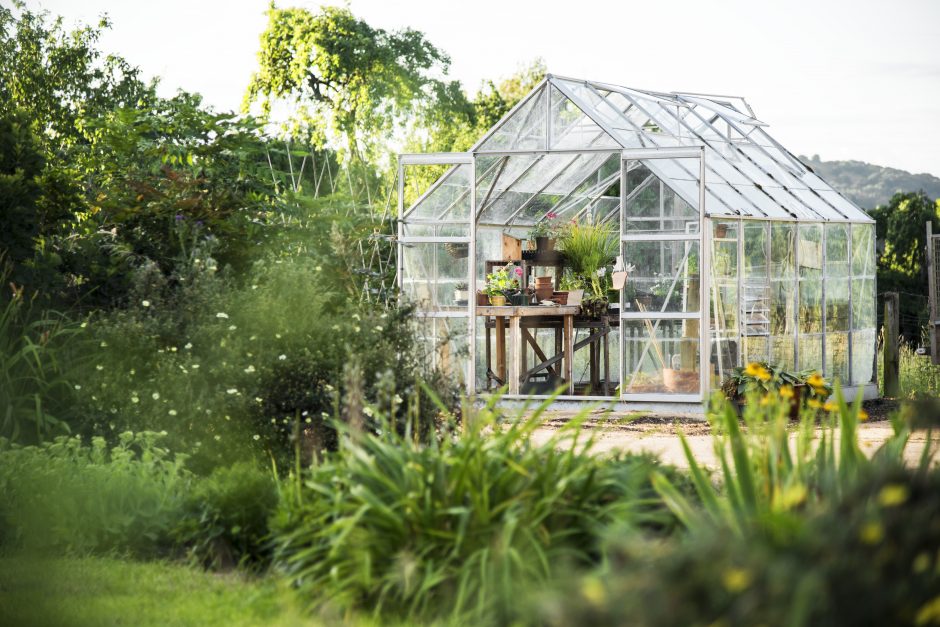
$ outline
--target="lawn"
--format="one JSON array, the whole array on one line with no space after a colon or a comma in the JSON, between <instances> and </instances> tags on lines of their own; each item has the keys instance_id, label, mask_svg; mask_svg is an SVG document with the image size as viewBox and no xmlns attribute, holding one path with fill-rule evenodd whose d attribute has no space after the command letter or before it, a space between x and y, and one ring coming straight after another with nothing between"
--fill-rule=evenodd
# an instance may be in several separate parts
<instances>
[{"instance_id":1,"label":"lawn","mask_svg":"<svg viewBox=\"0 0 940 627\"><path fill-rule=\"evenodd\" d=\"M92 557L78 558L29 558L16 556L0 558L0 625L37 626L99 627L124 625L137 627L156 626L234 626L247 625L285 626L318 624L307 618L291 592L265 579L254 579L238 574L213 574L178 564L163 562L136 562L113 558Z\"/></svg>"}]
</instances>

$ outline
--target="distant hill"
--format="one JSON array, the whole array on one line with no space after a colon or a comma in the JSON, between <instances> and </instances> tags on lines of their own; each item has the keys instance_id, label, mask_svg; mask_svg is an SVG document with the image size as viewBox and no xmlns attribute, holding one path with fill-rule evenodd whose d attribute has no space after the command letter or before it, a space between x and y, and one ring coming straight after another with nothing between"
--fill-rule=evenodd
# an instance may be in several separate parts
<instances>
[{"instance_id":1,"label":"distant hill","mask_svg":"<svg viewBox=\"0 0 940 627\"><path fill-rule=\"evenodd\" d=\"M926 173L914 174L900 169L878 166L859 161L821 161L818 155L808 157L802 156L798 157L831 185L864 209L870 209L887 203L895 192L910 192L922 190L931 198L940 198L940 178Z\"/></svg>"}]
</instances>

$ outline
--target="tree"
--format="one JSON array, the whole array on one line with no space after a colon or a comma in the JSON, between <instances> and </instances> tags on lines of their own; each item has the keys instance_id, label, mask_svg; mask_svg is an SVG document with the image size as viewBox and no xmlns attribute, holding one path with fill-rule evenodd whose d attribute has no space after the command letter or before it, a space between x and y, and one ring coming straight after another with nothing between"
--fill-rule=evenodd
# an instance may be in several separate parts
<instances>
[{"instance_id":1,"label":"tree","mask_svg":"<svg viewBox=\"0 0 940 627\"><path fill-rule=\"evenodd\" d=\"M264 115L269 115L275 103L279 101L297 109L292 121L293 134L305 132L318 147L330 140L341 140L348 154L362 161L375 161L384 142L379 140L404 127L425 101L453 93L454 87L432 76L446 71L449 61L446 55L427 41L422 33L410 29L394 32L374 28L344 8L324 7L317 14L301 8L280 9L272 4L268 12L268 25L261 37L258 71L254 73L247 89L243 105L245 112L258 103Z\"/></svg>"},{"instance_id":2,"label":"tree","mask_svg":"<svg viewBox=\"0 0 940 627\"><path fill-rule=\"evenodd\" d=\"M921 328L927 321L926 287L927 283L926 248L926 223L932 220L934 232L940 232L940 200L933 201L922 191L917 192L895 193L887 205L878 207L870 212L876 223L876 237L883 242L883 250L878 258L877 276L879 292L895 291L904 294L901 300L901 333L908 341L916 342L920 341Z\"/></svg>"}]
</instances>

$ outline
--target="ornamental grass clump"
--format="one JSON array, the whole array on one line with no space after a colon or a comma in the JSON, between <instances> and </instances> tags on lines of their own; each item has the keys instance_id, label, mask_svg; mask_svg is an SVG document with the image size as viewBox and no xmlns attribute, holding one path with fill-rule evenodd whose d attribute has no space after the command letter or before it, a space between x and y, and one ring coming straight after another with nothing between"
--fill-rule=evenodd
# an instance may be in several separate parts
<instances>
[{"instance_id":1,"label":"ornamental grass clump","mask_svg":"<svg viewBox=\"0 0 940 627\"><path fill-rule=\"evenodd\" d=\"M592 439L581 430L586 411L540 443L533 438L549 399L528 419L501 420L494 409L495 400L479 412L467 412L461 427L443 431L440 438L425 444L407 432L402 435L387 427L377 434L346 433L339 450L305 471L293 485L285 486L285 500L272 525L275 568L317 603L408 619L449 618L475 622L502 621L523 594L569 566L589 564L598 559L597 531L616 518L621 525L652 530L670 529L674 521L654 493L648 479L658 464L645 456L604 459L591 453Z\"/></svg>"}]
</instances>

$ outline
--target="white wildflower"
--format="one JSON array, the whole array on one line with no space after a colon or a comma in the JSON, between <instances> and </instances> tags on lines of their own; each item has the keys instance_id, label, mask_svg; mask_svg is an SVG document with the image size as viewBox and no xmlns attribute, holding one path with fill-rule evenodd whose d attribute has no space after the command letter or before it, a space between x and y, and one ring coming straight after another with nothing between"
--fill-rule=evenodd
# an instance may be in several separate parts
<instances>
[{"instance_id":1,"label":"white wildflower","mask_svg":"<svg viewBox=\"0 0 940 627\"><path fill-rule=\"evenodd\" d=\"M177 415L177 411L174 409L170 409L167 413L171 416L175 416Z\"/></svg>"},{"instance_id":2,"label":"white wildflower","mask_svg":"<svg viewBox=\"0 0 940 627\"><path fill-rule=\"evenodd\" d=\"M152 395L153 400L159 400L160 396L159 392L153 392Z\"/></svg>"},{"instance_id":3,"label":"white wildflower","mask_svg":"<svg viewBox=\"0 0 940 627\"><path fill-rule=\"evenodd\" d=\"M97 366L96 364L96 370L100 371L104 369L103 365L98 364Z\"/></svg>"},{"instance_id":4,"label":"white wildflower","mask_svg":"<svg viewBox=\"0 0 940 627\"><path fill-rule=\"evenodd\" d=\"M229 331L233 331L237 329L237 326L235 325L230 325L228 328Z\"/></svg>"},{"instance_id":5,"label":"white wildflower","mask_svg":"<svg viewBox=\"0 0 940 627\"><path fill-rule=\"evenodd\" d=\"M253 365L249 365L248 367L244 369L244 372L248 374L254 373L255 372L255 368Z\"/></svg>"},{"instance_id":6,"label":"white wildflower","mask_svg":"<svg viewBox=\"0 0 940 627\"><path fill-rule=\"evenodd\" d=\"M189 350L193 347L192 343L188 342L184 345L184 349Z\"/></svg>"},{"instance_id":7,"label":"white wildflower","mask_svg":"<svg viewBox=\"0 0 940 627\"><path fill-rule=\"evenodd\" d=\"M237 388L231 388L227 389L227 391L228 394L233 395L237 394L238 392Z\"/></svg>"},{"instance_id":8,"label":"white wildflower","mask_svg":"<svg viewBox=\"0 0 940 627\"><path fill-rule=\"evenodd\" d=\"M260 440L260 436L256 434L253 437L254 440Z\"/></svg>"},{"instance_id":9,"label":"white wildflower","mask_svg":"<svg viewBox=\"0 0 940 627\"><path fill-rule=\"evenodd\" d=\"M286 354L280 354L277 359L282 361L287 359Z\"/></svg>"},{"instance_id":10,"label":"white wildflower","mask_svg":"<svg viewBox=\"0 0 940 627\"><path fill-rule=\"evenodd\" d=\"M141 303L142 306L145 307L145 308L150 306L151 304L149 300L142 300Z\"/></svg>"},{"instance_id":11,"label":"white wildflower","mask_svg":"<svg viewBox=\"0 0 940 627\"><path fill-rule=\"evenodd\" d=\"M218 312L216 315L217 318L224 319L228 319L229 317L227 313L223 312Z\"/></svg>"},{"instance_id":12,"label":"white wildflower","mask_svg":"<svg viewBox=\"0 0 940 627\"><path fill-rule=\"evenodd\" d=\"M135 395L131 397L131 400L133 404L139 403L139 397Z\"/></svg>"}]
</instances>

